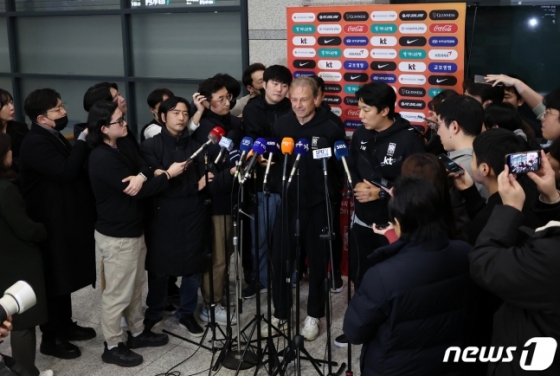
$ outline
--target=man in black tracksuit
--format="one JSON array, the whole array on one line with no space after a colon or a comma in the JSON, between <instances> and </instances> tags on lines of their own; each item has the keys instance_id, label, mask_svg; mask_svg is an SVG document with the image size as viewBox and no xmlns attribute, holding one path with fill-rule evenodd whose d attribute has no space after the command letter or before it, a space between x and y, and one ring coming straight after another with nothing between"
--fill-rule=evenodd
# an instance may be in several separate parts
<instances>
[{"instance_id":1,"label":"man in black tracksuit","mask_svg":"<svg viewBox=\"0 0 560 376\"><path fill-rule=\"evenodd\" d=\"M409 122L394 112L394 105L396 101L396 95L392 87L384 83L375 82L364 85L356 93L360 110L360 117L363 124L353 134L349 159L349 165L354 186L355 200L355 215L353 219L351 242L352 240L351 268L350 275L357 289L360 284L361 280L368 268L367 257L377 248L387 244L386 238L372 232L372 224L385 224L389 221L387 199L389 195L370 181L386 186L385 181L392 182L400 175L402 163L410 155L423 152L423 146L420 140L414 133Z\"/></svg>"},{"instance_id":2,"label":"man in black tracksuit","mask_svg":"<svg viewBox=\"0 0 560 376\"><path fill-rule=\"evenodd\" d=\"M212 195L213 251L212 261L214 294L214 302L210 302L210 292L209 273L203 274L202 289L205 304L200 314L200 319L207 322L211 319L207 304L216 303L215 310L216 321L222 324L226 324L227 316L225 309L220 303L226 282L226 268L229 262L229 257L233 251L233 237L231 197L231 187L220 187L220 191L225 193ZM202 145L208 141L208 135L214 127L218 126L224 129L230 139L238 146L243 136L241 123L241 119L230 115L230 102L233 96L228 91L225 84L222 80L212 78L206 80L200 84L198 92L206 98L204 104L206 108L200 120L200 125L192 135L193 139ZM223 158L220 162L213 166L212 172L216 175L224 170L233 166L227 158ZM218 155L221 147L217 144L212 144L207 147L209 162L213 162ZM233 183L233 177L228 182Z\"/></svg>"},{"instance_id":3,"label":"man in black tracksuit","mask_svg":"<svg viewBox=\"0 0 560 376\"><path fill-rule=\"evenodd\" d=\"M265 199L263 183L266 167L266 162L257 166L257 192L253 193L257 195L258 203L258 220L258 245L253 241L251 252L253 259L252 282L242 293L244 299L253 298L258 292L266 289L268 277L267 273L268 251L277 212L280 208L281 199L280 194L280 182L283 166L275 161L271 165L266 187L270 193L269 198ZM292 75L289 69L280 65L274 65L267 68L263 74L264 85L261 94L250 100L243 110L243 118L245 134L255 140L260 137L272 137L273 126L279 117L291 112L291 102L286 96L292 80ZM251 230L254 236L256 228L253 220L251 220ZM259 255L259 265L256 264L256 253L258 249ZM256 271L259 267L259 281L256 280ZM268 158L268 152L264 155ZM254 184L248 184L250 188Z\"/></svg>"},{"instance_id":4,"label":"man in black tracksuit","mask_svg":"<svg viewBox=\"0 0 560 376\"><path fill-rule=\"evenodd\" d=\"M328 198L325 193L322 161L313 159L311 151L299 161L299 206L300 244L307 254L309 266L309 295L307 309L308 314L301 334L309 341L316 339L319 334L319 319L324 316L326 297L323 284L329 257L327 242L320 238L322 231L327 225L327 201L340 194L343 182L343 174L342 165L334 158L328 158ZM317 87L315 81L308 77L293 80L290 90L293 112L279 118L274 127L274 135L278 138L291 137L296 141L304 137L312 146L314 139L332 146L335 142L344 139L344 134L340 128L328 118L326 112L321 109L316 109L317 98ZM292 261L296 249L295 226L297 214L297 177L295 177L282 200L286 223L282 223L282 211L276 220L272 258L274 267L273 274L273 293L275 310L272 324L280 328L289 317L289 307L288 298L291 294L291 286L284 281L291 275L291 270L286 270L287 259L290 255ZM289 167L294 164L295 154L290 157ZM266 330L262 330L264 335L268 334Z\"/></svg>"}]
</instances>

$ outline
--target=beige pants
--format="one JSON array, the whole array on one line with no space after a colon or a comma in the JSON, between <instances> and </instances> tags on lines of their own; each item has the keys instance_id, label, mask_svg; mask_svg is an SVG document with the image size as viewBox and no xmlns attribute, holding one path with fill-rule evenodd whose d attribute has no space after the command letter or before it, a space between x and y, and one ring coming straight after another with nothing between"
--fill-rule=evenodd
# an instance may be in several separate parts
<instances>
[{"instance_id":1,"label":"beige pants","mask_svg":"<svg viewBox=\"0 0 560 376\"><path fill-rule=\"evenodd\" d=\"M218 303L222 298L226 280L226 267L229 262L230 258L233 253L233 240L232 217L229 215L214 215L212 218L213 230L212 228L213 238L213 253L212 257L213 261L213 276L214 298L214 303ZM205 303L209 305L210 299L210 286L209 271L203 275L202 287L202 291ZM228 244L228 253L226 256L225 241L226 237ZM226 219L225 224L226 224L224 232L224 216Z\"/></svg>"},{"instance_id":2,"label":"beige pants","mask_svg":"<svg viewBox=\"0 0 560 376\"><path fill-rule=\"evenodd\" d=\"M144 236L136 238L117 238L106 236L95 231L96 250L102 255L102 261L104 266L105 286L102 297L101 327L108 346L115 346L122 341L122 329L120 323L121 317L124 316L130 331L136 333L143 331L142 291L146 283L145 261L146 255L146 248Z\"/></svg>"}]
</instances>

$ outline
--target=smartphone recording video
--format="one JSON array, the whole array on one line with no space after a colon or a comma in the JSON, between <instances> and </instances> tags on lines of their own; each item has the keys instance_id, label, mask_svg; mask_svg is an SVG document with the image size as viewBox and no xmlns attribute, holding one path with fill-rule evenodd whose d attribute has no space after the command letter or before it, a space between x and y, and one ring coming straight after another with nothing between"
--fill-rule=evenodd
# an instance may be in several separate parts
<instances>
[{"instance_id":1,"label":"smartphone recording video","mask_svg":"<svg viewBox=\"0 0 560 376\"><path fill-rule=\"evenodd\" d=\"M475 75L474 78L474 82L480 84L484 84L491 85L494 83L485 81L484 77L486 76L480 75ZM504 85L500 83L495 86L502 86Z\"/></svg>"},{"instance_id":2,"label":"smartphone recording video","mask_svg":"<svg viewBox=\"0 0 560 376\"><path fill-rule=\"evenodd\" d=\"M517 153L507 154L505 158L506 158L506 164L508 165L510 173L517 174L525 174L529 172L535 172L539 170L541 164L539 151L532 151Z\"/></svg>"}]
</instances>

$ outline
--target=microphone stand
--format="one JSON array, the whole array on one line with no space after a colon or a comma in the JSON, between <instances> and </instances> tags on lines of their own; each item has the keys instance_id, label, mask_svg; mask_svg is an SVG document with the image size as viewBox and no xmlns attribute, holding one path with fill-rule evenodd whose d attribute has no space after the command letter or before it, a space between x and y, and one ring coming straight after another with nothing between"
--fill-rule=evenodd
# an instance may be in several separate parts
<instances>
[{"instance_id":1,"label":"microphone stand","mask_svg":"<svg viewBox=\"0 0 560 376\"><path fill-rule=\"evenodd\" d=\"M347 191L344 196L347 198L347 251L348 278L347 289L347 303L349 306L351 299L352 295L351 278L352 267L351 260L351 246L350 233L352 230L352 219L350 211L350 201L352 198L352 194L353 188L348 179L346 179L347 187ZM353 376L352 365L352 346L348 339L347 348L347 367L346 376Z\"/></svg>"},{"instance_id":2,"label":"microphone stand","mask_svg":"<svg viewBox=\"0 0 560 376\"><path fill-rule=\"evenodd\" d=\"M164 329L161 331L189 343L196 345L209 351L212 353L212 363L214 354L219 350L215 345L216 339L216 327L225 338L225 334L218 325L215 320L214 286L213 281L213 236L209 236L209 242L207 256L210 265L208 273L209 273L210 305L210 322L206 325L204 333L199 342L195 342ZM209 171L208 156L208 152L205 150L204 162L205 186L204 190L205 194L205 209L208 214L208 225L211 232L212 229L212 200L208 190L208 175ZM204 342L207 336L211 330L211 347L203 345Z\"/></svg>"}]
</instances>

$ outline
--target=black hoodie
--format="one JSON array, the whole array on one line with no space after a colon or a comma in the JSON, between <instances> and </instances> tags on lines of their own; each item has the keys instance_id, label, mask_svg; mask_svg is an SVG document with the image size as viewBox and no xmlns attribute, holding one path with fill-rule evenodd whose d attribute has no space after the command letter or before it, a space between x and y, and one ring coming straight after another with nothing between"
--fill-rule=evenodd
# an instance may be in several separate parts
<instances>
[{"instance_id":1,"label":"black hoodie","mask_svg":"<svg viewBox=\"0 0 560 376\"><path fill-rule=\"evenodd\" d=\"M411 127L410 123L399 115L395 113L394 124L384 131L367 130L363 125L357 128L353 135L349 154L349 166L354 186L364 180L378 180L383 179L394 182L400 174L402 164L406 158L415 153L422 153L424 149L421 141L415 134ZM389 220L387 200L377 200L365 203L361 203L356 200L355 205L355 212L357 217L368 225L375 223L385 223Z\"/></svg>"},{"instance_id":2,"label":"black hoodie","mask_svg":"<svg viewBox=\"0 0 560 376\"><path fill-rule=\"evenodd\" d=\"M319 108L312 119L302 125L296 117L295 113L291 112L278 119L274 126L274 136L281 140L285 137L292 137L296 143L301 138L307 139L310 144L310 149L305 158L301 159L299 166L300 174L300 205L310 208L326 201L322 165L322 161L313 159L311 144L313 137L324 137L332 148L336 141L344 140L345 134L329 117L326 111ZM339 199L343 185L344 175L341 162L337 161L334 156L328 159L328 189L331 200ZM288 193L290 206L296 206L296 178L294 177ZM289 157L288 167L290 171L296 158L295 153Z\"/></svg>"}]
</instances>

